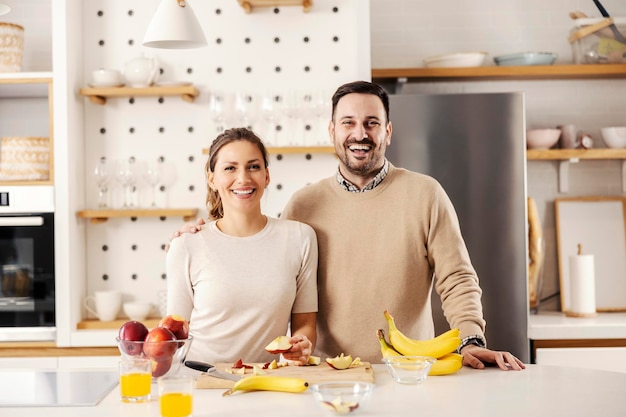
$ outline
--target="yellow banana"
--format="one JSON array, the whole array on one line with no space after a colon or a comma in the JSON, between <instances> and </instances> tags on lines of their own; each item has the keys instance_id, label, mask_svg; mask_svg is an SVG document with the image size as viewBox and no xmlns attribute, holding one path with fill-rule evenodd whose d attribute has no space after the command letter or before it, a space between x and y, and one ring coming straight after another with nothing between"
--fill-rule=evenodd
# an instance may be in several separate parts
<instances>
[{"instance_id":1,"label":"yellow banana","mask_svg":"<svg viewBox=\"0 0 626 417\"><path fill-rule=\"evenodd\" d=\"M461 343L461 339L458 335L458 329L454 329L432 339L426 340L418 340L412 339L403 334L396 326L393 318L389 312L385 310L384 314L389 326L389 339L394 349L400 353L407 356L429 356L437 359L447 354L455 351Z\"/></svg>"},{"instance_id":2,"label":"yellow banana","mask_svg":"<svg viewBox=\"0 0 626 417\"><path fill-rule=\"evenodd\" d=\"M397 356L401 356L401 354L394 349L386 340L385 338L383 329L379 329L377 330L377 334L379 341L380 345L381 353L383 357Z\"/></svg>"},{"instance_id":3,"label":"yellow banana","mask_svg":"<svg viewBox=\"0 0 626 417\"><path fill-rule=\"evenodd\" d=\"M429 372L429 375L445 375L452 374L456 372L462 368L463 364L463 359L462 355L455 353L450 353L438 359L432 366Z\"/></svg>"},{"instance_id":4,"label":"yellow banana","mask_svg":"<svg viewBox=\"0 0 626 417\"><path fill-rule=\"evenodd\" d=\"M298 393L307 390L309 385L307 381L301 378L269 375L250 375L252 376L245 377L235 382L234 386L230 389L224 392L223 396L231 395L233 393L237 391L252 391L256 390L275 391Z\"/></svg>"}]
</instances>

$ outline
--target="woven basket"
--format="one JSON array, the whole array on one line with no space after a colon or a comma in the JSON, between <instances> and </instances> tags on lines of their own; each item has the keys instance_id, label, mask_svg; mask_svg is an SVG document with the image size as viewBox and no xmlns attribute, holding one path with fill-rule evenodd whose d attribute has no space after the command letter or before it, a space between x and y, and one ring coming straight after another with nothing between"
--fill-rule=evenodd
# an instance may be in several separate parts
<instances>
[{"instance_id":1,"label":"woven basket","mask_svg":"<svg viewBox=\"0 0 626 417\"><path fill-rule=\"evenodd\" d=\"M0 22L0 72L17 72L21 71L22 64L24 37L24 28L19 25L10 23Z\"/></svg>"},{"instance_id":2,"label":"woven basket","mask_svg":"<svg viewBox=\"0 0 626 417\"><path fill-rule=\"evenodd\" d=\"M45 137L2 137L0 140L0 181L7 181L30 180L48 180L50 169L50 157L49 138Z\"/></svg>"}]
</instances>

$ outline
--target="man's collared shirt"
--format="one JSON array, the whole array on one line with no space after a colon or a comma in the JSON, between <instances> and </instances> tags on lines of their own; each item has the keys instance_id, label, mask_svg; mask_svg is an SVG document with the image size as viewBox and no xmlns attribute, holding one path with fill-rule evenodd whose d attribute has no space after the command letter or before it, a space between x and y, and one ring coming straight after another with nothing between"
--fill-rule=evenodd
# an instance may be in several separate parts
<instances>
[{"instance_id":1,"label":"man's collared shirt","mask_svg":"<svg viewBox=\"0 0 626 417\"><path fill-rule=\"evenodd\" d=\"M389 164L388 160L385 159L385 163L379 173L362 189L360 189L349 181L343 177L339 170L337 171L336 178L340 186L347 191L352 192L365 192L373 189L379 185L383 181L386 176L388 172Z\"/></svg>"}]
</instances>

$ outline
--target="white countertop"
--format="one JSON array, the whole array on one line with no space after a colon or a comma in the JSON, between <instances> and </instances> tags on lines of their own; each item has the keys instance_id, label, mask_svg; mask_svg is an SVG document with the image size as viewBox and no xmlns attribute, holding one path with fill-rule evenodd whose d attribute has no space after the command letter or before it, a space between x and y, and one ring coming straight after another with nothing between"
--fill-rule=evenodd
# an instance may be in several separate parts
<instances>
[{"instance_id":1,"label":"white countertop","mask_svg":"<svg viewBox=\"0 0 626 417\"><path fill-rule=\"evenodd\" d=\"M456 374L429 378L421 385L401 385L393 382L382 365L374 365L376 388L368 408L358 415L367 416L396 416L435 415L439 417L478 416L536 417L565 415L569 417L599 415L604 417L623 416L626 408L626 374L573 368L531 365L524 371L503 371L493 368L482 370L464 368ZM257 417L272 416L331 416L316 404L310 391L298 394L267 392L247 392L222 398L222 389L197 389L194 393L194 417L223 416L243 417L253 415ZM159 417L157 398L142 404L126 404L121 402L118 389L114 388L96 407L52 407L0 408L0 415L15 417ZM0 389L10 381L0 380Z\"/></svg>"},{"instance_id":2,"label":"white countertop","mask_svg":"<svg viewBox=\"0 0 626 417\"><path fill-rule=\"evenodd\" d=\"M535 340L581 339L626 339L626 312L599 313L594 317L587 317L583 318L573 317L567 317L564 313L558 312L541 312L538 314L532 314L529 316L528 329L528 338Z\"/></svg>"}]
</instances>

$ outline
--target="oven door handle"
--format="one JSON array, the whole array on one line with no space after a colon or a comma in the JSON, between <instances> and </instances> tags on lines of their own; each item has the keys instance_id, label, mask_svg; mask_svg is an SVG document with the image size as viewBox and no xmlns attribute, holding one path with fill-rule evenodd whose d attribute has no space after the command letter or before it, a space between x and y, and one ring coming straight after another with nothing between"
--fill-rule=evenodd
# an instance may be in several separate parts
<instances>
[{"instance_id":1,"label":"oven door handle","mask_svg":"<svg viewBox=\"0 0 626 417\"><path fill-rule=\"evenodd\" d=\"M39 216L20 217L16 217L10 216L12 217L0 217L0 227L29 226L41 226L45 223L43 217Z\"/></svg>"}]
</instances>

